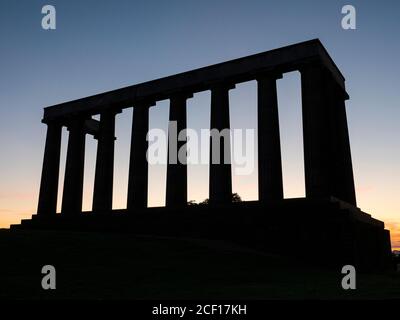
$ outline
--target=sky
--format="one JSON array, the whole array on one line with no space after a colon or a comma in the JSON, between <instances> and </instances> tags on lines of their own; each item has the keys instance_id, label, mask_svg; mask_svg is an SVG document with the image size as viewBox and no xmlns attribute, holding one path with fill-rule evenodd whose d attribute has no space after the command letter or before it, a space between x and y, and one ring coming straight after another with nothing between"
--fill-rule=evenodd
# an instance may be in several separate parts
<instances>
[{"instance_id":1,"label":"sky","mask_svg":"<svg viewBox=\"0 0 400 320\"><path fill-rule=\"evenodd\" d=\"M46 126L41 122L44 107L165 76L315 38L319 38L345 77L350 100L346 102L358 207L384 222L391 231L393 248L400 248L400 150L399 65L400 44L398 40L400 5L399 1L253 1L249 0L211 1L72 1L0 0L0 226L5 228L31 216L36 210L46 130ZM304 196L304 181L299 72L285 74L278 82L279 109L285 198ZM117 116L116 132L114 208L123 208L126 204L126 194L132 109L128 108ZM230 92L231 124L233 128L256 128L256 86L255 81L239 85ZM188 127L197 130L209 127L210 92L201 92L188 101ZM208 165L190 165L189 169L189 199L199 201L208 197ZM165 200L165 165L152 165L149 169L149 205L154 206L163 205ZM96 141L88 135L85 161L84 210L91 210L96 146ZM257 199L257 169L250 175L233 177L233 190L246 200ZM160 101L150 110L150 128L167 129L169 101ZM45 30L41 28L42 7L49 4L56 8L56 30ZM341 27L342 6L352 4L356 10L356 30L346 30ZM68 135L64 128L62 145L59 200L61 195Z\"/></svg>"}]
</instances>

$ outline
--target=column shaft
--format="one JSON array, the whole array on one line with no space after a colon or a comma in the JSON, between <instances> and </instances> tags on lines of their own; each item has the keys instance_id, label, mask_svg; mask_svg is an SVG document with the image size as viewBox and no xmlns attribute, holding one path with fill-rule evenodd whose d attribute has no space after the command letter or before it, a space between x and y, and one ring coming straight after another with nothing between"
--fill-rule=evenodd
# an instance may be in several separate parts
<instances>
[{"instance_id":1,"label":"column shaft","mask_svg":"<svg viewBox=\"0 0 400 320\"><path fill-rule=\"evenodd\" d=\"M276 84L276 77L271 75L265 75L257 79L258 83L258 175L259 201L264 202L282 200L283 196L282 167L279 126L278 107Z\"/></svg>"},{"instance_id":2,"label":"column shaft","mask_svg":"<svg viewBox=\"0 0 400 320\"><path fill-rule=\"evenodd\" d=\"M114 156L115 128L115 111L103 111L100 116L100 130L98 136L98 141L96 161L96 166L94 187L93 200L93 211L100 213L111 213L112 208L113 186Z\"/></svg>"},{"instance_id":3,"label":"column shaft","mask_svg":"<svg viewBox=\"0 0 400 320\"><path fill-rule=\"evenodd\" d=\"M212 88L211 93L211 115L210 124L211 134L210 143L209 186L209 198L210 204L227 204L232 202L232 183L230 145L230 136L229 132L230 128L229 111L229 90L233 87L221 84Z\"/></svg>"},{"instance_id":4,"label":"column shaft","mask_svg":"<svg viewBox=\"0 0 400 320\"><path fill-rule=\"evenodd\" d=\"M178 94L170 98L169 128L168 145L167 183L166 181L166 206L177 207L181 207L187 205L187 176L186 153L186 137L179 139L179 136L182 131L186 129L187 122L186 115L186 101L189 96L182 94ZM181 158L183 154L185 158Z\"/></svg>"},{"instance_id":5,"label":"column shaft","mask_svg":"<svg viewBox=\"0 0 400 320\"><path fill-rule=\"evenodd\" d=\"M131 149L130 156L128 192L127 210L146 208L147 207L148 187L148 164L146 155L148 146L148 142L146 138L149 128L149 107L152 105L139 105L134 107L132 127Z\"/></svg>"},{"instance_id":6,"label":"column shaft","mask_svg":"<svg viewBox=\"0 0 400 320\"><path fill-rule=\"evenodd\" d=\"M306 196L312 198L331 196L330 139L330 130L329 105L325 89L326 74L322 66L316 65L307 65L301 72L302 106L303 128L304 161Z\"/></svg>"},{"instance_id":7,"label":"column shaft","mask_svg":"<svg viewBox=\"0 0 400 320\"><path fill-rule=\"evenodd\" d=\"M329 92L331 127L331 144L332 148L331 152L332 158L332 195L351 204L356 205L356 199L350 145L345 104L345 97L343 90L336 85L333 80L330 80L328 88Z\"/></svg>"},{"instance_id":8,"label":"column shaft","mask_svg":"<svg viewBox=\"0 0 400 320\"><path fill-rule=\"evenodd\" d=\"M69 135L66 164L62 205L62 214L69 215L78 215L82 210L83 187L84 171L85 141L84 118L76 118L71 120L69 127Z\"/></svg>"},{"instance_id":9,"label":"column shaft","mask_svg":"<svg viewBox=\"0 0 400 320\"><path fill-rule=\"evenodd\" d=\"M56 215L59 174L61 141L62 125L58 123L50 122L47 125L47 131L44 155L42 170L40 189L37 213L41 216Z\"/></svg>"}]
</instances>

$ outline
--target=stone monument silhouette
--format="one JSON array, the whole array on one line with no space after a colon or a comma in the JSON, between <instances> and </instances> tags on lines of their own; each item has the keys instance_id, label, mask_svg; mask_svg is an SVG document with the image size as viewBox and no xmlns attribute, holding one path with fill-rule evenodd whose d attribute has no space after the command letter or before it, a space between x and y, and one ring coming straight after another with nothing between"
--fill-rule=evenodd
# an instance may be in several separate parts
<instances>
[{"instance_id":1,"label":"stone monument silhouette","mask_svg":"<svg viewBox=\"0 0 400 320\"><path fill-rule=\"evenodd\" d=\"M259 248L270 252L287 253L329 265L353 264L365 269L381 269L388 266L391 252L389 231L385 230L384 224L357 208L345 106L345 102L349 97L345 89L345 79L319 40L315 39L304 42L111 91L45 108L42 122L47 125L47 132L37 214L13 228L119 231L230 240ZM211 110L210 129L229 129L229 92L236 84L256 79L258 88L258 201L232 203L232 181L230 164L210 164L209 205L187 206L187 172L185 164L167 164L166 206L161 208L147 208L148 171L146 134L149 128L149 109L159 100L170 99L170 121L177 121L178 130L186 129L186 102L194 93L211 90ZM306 197L301 199L283 199L283 188L276 81L284 73L298 70L301 74L302 114ZM115 115L126 108L134 108L133 119L127 203L127 210L112 210L112 203L115 129ZM82 213L85 134L93 135L98 141L92 212ZM61 132L63 126L68 127L69 135L61 213L56 213L60 159ZM99 122L91 117L100 114Z\"/></svg>"}]
</instances>

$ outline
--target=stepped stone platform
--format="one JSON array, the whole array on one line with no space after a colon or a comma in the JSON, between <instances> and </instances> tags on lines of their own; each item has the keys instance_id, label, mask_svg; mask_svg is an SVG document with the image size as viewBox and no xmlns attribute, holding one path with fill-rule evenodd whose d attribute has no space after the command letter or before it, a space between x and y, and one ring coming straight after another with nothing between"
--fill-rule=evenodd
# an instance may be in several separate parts
<instances>
[{"instance_id":1,"label":"stepped stone platform","mask_svg":"<svg viewBox=\"0 0 400 320\"><path fill-rule=\"evenodd\" d=\"M73 216L64 216L59 214L49 217L34 215L31 220L23 220L20 225L12 225L11 230L60 230L129 233L140 235L149 235L226 240L270 253L292 256L313 264L337 268L347 264L355 265L359 270L370 271L381 271L391 268L391 248L389 231L384 228L384 223L375 219L358 208L335 198L313 200L304 198L288 199L266 205L258 202L239 202L224 206L192 205L182 208L155 207L136 211L115 210L101 214L86 212Z\"/></svg>"}]
</instances>

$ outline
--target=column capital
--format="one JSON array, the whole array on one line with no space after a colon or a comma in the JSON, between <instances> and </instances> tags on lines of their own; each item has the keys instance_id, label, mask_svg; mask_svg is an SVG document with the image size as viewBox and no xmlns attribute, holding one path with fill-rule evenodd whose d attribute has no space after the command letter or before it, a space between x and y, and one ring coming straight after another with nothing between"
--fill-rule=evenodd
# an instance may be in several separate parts
<instances>
[{"instance_id":1,"label":"column capital","mask_svg":"<svg viewBox=\"0 0 400 320\"><path fill-rule=\"evenodd\" d=\"M65 119L63 118L57 118L53 119L42 119L41 121L42 123L48 125L46 126L52 125L59 126L63 126L65 122Z\"/></svg>"},{"instance_id":2,"label":"column capital","mask_svg":"<svg viewBox=\"0 0 400 320\"><path fill-rule=\"evenodd\" d=\"M345 89L344 89L339 85L337 83L333 78L334 77L327 77L326 82L329 87L329 90L327 90L333 93L333 94L343 100L349 100L349 96Z\"/></svg>"},{"instance_id":3,"label":"column capital","mask_svg":"<svg viewBox=\"0 0 400 320\"><path fill-rule=\"evenodd\" d=\"M97 134L95 135L93 135L93 139L98 140L99 140L99 135ZM115 137L114 135L113 140L116 141L117 139L116 135Z\"/></svg>"},{"instance_id":4,"label":"column capital","mask_svg":"<svg viewBox=\"0 0 400 320\"><path fill-rule=\"evenodd\" d=\"M92 134L94 139L99 140L99 136L101 136L104 132L104 127L108 127L110 123L115 123L115 115L119 112L113 111L105 111L100 114L100 120L90 119L85 121L85 127L86 133ZM114 135L114 140L118 140L117 139Z\"/></svg>"},{"instance_id":5,"label":"column capital","mask_svg":"<svg viewBox=\"0 0 400 320\"><path fill-rule=\"evenodd\" d=\"M70 129L80 128L80 127L84 128L86 122L91 119L90 116L86 115L73 115L75 116L71 116L67 119L66 120L64 125L65 125L68 131L72 130Z\"/></svg>"},{"instance_id":6,"label":"column capital","mask_svg":"<svg viewBox=\"0 0 400 320\"><path fill-rule=\"evenodd\" d=\"M269 80L269 79L276 80L280 79L283 77L282 73L278 72L268 71L262 71L264 72L259 72L254 74L255 78L256 81Z\"/></svg>"},{"instance_id":7,"label":"column capital","mask_svg":"<svg viewBox=\"0 0 400 320\"><path fill-rule=\"evenodd\" d=\"M303 72L312 68L314 69L317 68L328 71L328 70L324 64L319 60L309 60L311 61L306 61L298 64L298 68L297 66L298 71L302 73Z\"/></svg>"},{"instance_id":8,"label":"column capital","mask_svg":"<svg viewBox=\"0 0 400 320\"><path fill-rule=\"evenodd\" d=\"M133 103L133 108L150 108L156 105L156 101L152 100L138 100Z\"/></svg>"},{"instance_id":9,"label":"column capital","mask_svg":"<svg viewBox=\"0 0 400 320\"><path fill-rule=\"evenodd\" d=\"M93 115L103 115L101 114L113 115L115 116L117 114L122 113L122 108L118 107L111 107L104 109Z\"/></svg>"},{"instance_id":10,"label":"column capital","mask_svg":"<svg viewBox=\"0 0 400 320\"><path fill-rule=\"evenodd\" d=\"M194 97L192 92L184 91L177 91L169 94L169 98L170 100L175 99L179 99L186 100Z\"/></svg>"},{"instance_id":11,"label":"column capital","mask_svg":"<svg viewBox=\"0 0 400 320\"><path fill-rule=\"evenodd\" d=\"M333 75L329 69L319 61L309 61L311 62L301 64L299 68L298 67L299 72L303 75L309 75L309 77L315 77L315 81L322 81L326 89L329 86L334 89L337 94L344 100L348 100L349 96L344 87L341 86L335 79Z\"/></svg>"},{"instance_id":12,"label":"column capital","mask_svg":"<svg viewBox=\"0 0 400 320\"><path fill-rule=\"evenodd\" d=\"M235 88L236 86L236 84L230 81L221 80L219 81L214 81L209 83L208 85L209 85L211 90L222 90L220 89L226 90L230 90Z\"/></svg>"}]
</instances>

